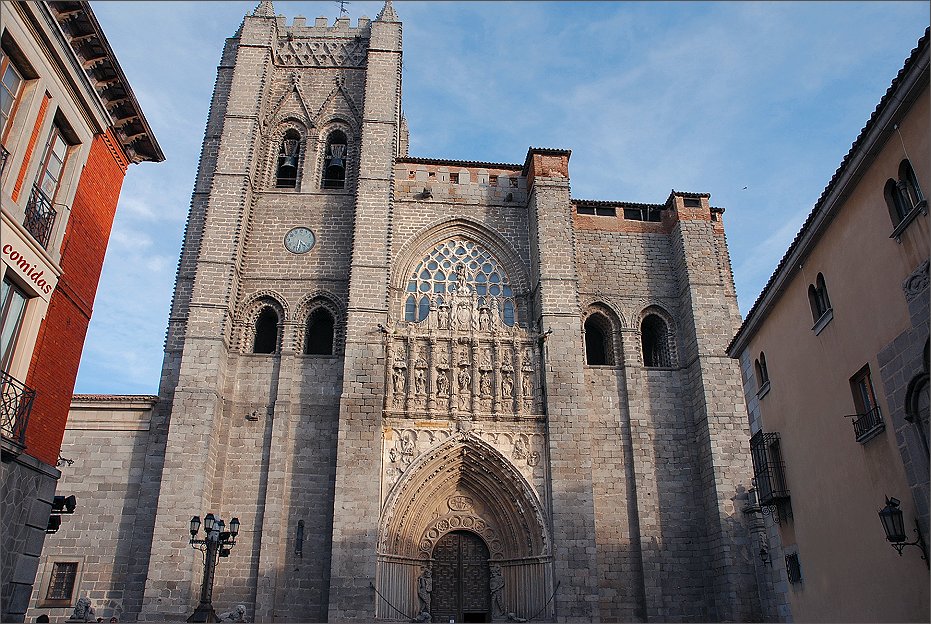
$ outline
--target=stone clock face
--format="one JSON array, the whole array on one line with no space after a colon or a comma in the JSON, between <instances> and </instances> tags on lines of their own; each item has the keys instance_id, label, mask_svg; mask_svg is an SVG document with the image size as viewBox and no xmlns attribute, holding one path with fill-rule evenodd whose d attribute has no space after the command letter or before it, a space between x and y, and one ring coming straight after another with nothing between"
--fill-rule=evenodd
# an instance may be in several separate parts
<instances>
[{"instance_id":1,"label":"stone clock face","mask_svg":"<svg viewBox=\"0 0 931 624\"><path fill-rule=\"evenodd\" d=\"M297 254L301 254L309 252L315 244L315 235L311 230L305 227L296 227L288 232L284 240L286 249L291 252Z\"/></svg>"}]
</instances>

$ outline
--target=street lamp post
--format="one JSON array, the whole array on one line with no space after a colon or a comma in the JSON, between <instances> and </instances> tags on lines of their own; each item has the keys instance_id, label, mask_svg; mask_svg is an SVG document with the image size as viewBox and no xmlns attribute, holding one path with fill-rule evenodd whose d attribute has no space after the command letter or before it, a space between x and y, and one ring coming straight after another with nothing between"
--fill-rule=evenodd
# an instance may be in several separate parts
<instances>
[{"instance_id":1,"label":"street lamp post","mask_svg":"<svg viewBox=\"0 0 931 624\"><path fill-rule=\"evenodd\" d=\"M216 565L220 557L228 557L241 527L239 519L234 517L230 522L229 531L225 530L225 524L223 520L215 517L212 513L208 513L205 517L203 522L205 534L204 539L195 539L201 524L200 516L193 516L190 523L190 543L193 548L204 552L204 572L199 605L186 622L219 622L218 617L212 605L212 595Z\"/></svg>"}]
</instances>

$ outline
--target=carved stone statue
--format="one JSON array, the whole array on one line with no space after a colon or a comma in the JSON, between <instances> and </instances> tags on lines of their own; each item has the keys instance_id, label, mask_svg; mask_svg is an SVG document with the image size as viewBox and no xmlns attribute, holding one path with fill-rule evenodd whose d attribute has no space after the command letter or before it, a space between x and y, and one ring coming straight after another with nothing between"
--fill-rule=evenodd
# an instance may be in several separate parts
<instances>
[{"instance_id":1,"label":"carved stone statue","mask_svg":"<svg viewBox=\"0 0 931 624\"><path fill-rule=\"evenodd\" d=\"M491 593L492 605L496 615L501 615L505 614L505 610L503 604L504 577L501 568L498 564L490 564L490 578L489 585Z\"/></svg>"},{"instance_id":2,"label":"carved stone statue","mask_svg":"<svg viewBox=\"0 0 931 624\"><path fill-rule=\"evenodd\" d=\"M431 595L433 587L432 571L428 568L423 568L423 571L418 578L417 585L417 591L419 606L419 610L421 614L430 612L431 606Z\"/></svg>"},{"instance_id":3,"label":"carved stone statue","mask_svg":"<svg viewBox=\"0 0 931 624\"><path fill-rule=\"evenodd\" d=\"M468 367L461 367L458 378L459 387L460 393L467 393L470 391L471 377Z\"/></svg>"},{"instance_id":4,"label":"carved stone statue","mask_svg":"<svg viewBox=\"0 0 931 624\"><path fill-rule=\"evenodd\" d=\"M482 371L480 377L480 391L482 395L489 395L491 392L490 372L486 371Z\"/></svg>"},{"instance_id":5,"label":"carved stone statue","mask_svg":"<svg viewBox=\"0 0 931 624\"><path fill-rule=\"evenodd\" d=\"M479 313L479 329L482 331L490 331L491 324L491 320L488 306L481 306Z\"/></svg>"},{"instance_id":6,"label":"carved stone statue","mask_svg":"<svg viewBox=\"0 0 931 624\"><path fill-rule=\"evenodd\" d=\"M532 398L534 393L534 389L533 376L531 371L524 370L522 375L523 379L522 390L524 398Z\"/></svg>"},{"instance_id":7,"label":"carved stone statue","mask_svg":"<svg viewBox=\"0 0 931 624\"><path fill-rule=\"evenodd\" d=\"M448 305L444 303L439 306L438 311L438 327L441 329L449 329L449 318L450 314Z\"/></svg>"},{"instance_id":8,"label":"carved stone statue","mask_svg":"<svg viewBox=\"0 0 931 624\"><path fill-rule=\"evenodd\" d=\"M426 390L426 378L425 373L423 368L418 368L415 374L415 378L416 394L425 394Z\"/></svg>"},{"instance_id":9,"label":"carved stone statue","mask_svg":"<svg viewBox=\"0 0 931 624\"><path fill-rule=\"evenodd\" d=\"M502 378L502 395L507 398L513 397L513 381L511 375L507 373L505 373Z\"/></svg>"},{"instance_id":10,"label":"carved stone statue","mask_svg":"<svg viewBox=\"0 0 931 624\"><path fill-rule=\"evenodd\" d=\"M404 371L399 368L394 368L393 378L394 390L396 394L403 394L405 390L405 384Z\"/></svg>"},{"instance_id":11,"label":"carved stone statue","mask_svg":"<svg viewBox=\"0 0 931 624\"><path fill-rule=\"evenodd\" d=\"M246 612L246 608L245 605L240 604L232 611L219 614L218 618L220 622L248 622L245 616Z\"/></svg>"},{"instance_id":12,"label":"carved stone statue","mask_svg":"<svg viewBox=\"0 0 931 624\"><path fill-rule=\"evenodd\" d=\"M72 614L67 621L70 622L95 622L95 612L90 599L86 596L82 596L77 601Z\"/></svg>"},{"instance_id":13,"label":"carved stone statue","mask_svg":"<svg viewBox=\"0 0 931 624\"><path fill-rule=\"evenodd\" d=\"M438 372L436 381L438 394L444 396L449 394L449 380L447 374L445 370L439 370Z\"/></svg>"}]
</instances>

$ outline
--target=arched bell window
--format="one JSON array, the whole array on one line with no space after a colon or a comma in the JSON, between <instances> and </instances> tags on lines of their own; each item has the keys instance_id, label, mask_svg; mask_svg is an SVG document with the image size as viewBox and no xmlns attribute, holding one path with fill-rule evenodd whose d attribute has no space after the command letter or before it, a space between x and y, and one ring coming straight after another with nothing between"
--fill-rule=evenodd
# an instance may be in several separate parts
<instances>
[{"instance_id":1,"label":"arched bell window","mask_svg":"<svg viewBox=\"0 0 931 624\"><path fill-rule=\"evenodd\" d=\"M341 189L345 187L347 163L347 138L345 133L340 130L335 130L329 135L325 149L323 173L321 187L325 189Z\"/></svg>"},{"instance_id":2,"label":"arched bell window","mask_svg":"<svg viewBox=\"0 0 931 624\"><path fill-rule=\"evenodd\" d=\"M611 321L601 312L596 312L589 315L583 324L584 332L586 364L591 365L614 365L613 329Z\"/></svg>"},{"instance_id":3,"label":"arched bell window","mask_svg":"<svg viewBox=\"0 0 931 624\"><path fill-rule=\"evenodd\" d=\"M308 317L305 339L305 354L318 355L333 355L335 321L334 317L325 308L319 307L312 312Z\"/></svg>"},{"instance_id":4,"label":"arched bell window","mask_svg":"<svg viewBox=\"0 0 931 624\"><path fill-rule=\"evenodd\" d=\"M253 346L253 353L260 354L269 354L276 353L278 349L278 328L279 318L275 309L270 306L265 306L258 316L255 323L255 334Z\"/></svg>"},{"instance_id":5,"label":"arched bell window","mask_svg":"<svg viewBox=\"0 0 931 624\"><path fill-rule=\"evenodd\" d=\"M285 134L281 142L279 150L276 172L276 188L295 188L297 183L300 155L301 141L300 136L297 131L290 129Z\"/></svg>"},{"instance_id":6,"label":"arched bell window","mask_svg":"<svg viewBox=\"0 0 931 624\"><path fill-rule=\"evenodd\" d=\"M671 367L671 362L669 343L669 334L666 322L656 314L649 314L641 321L641 342L644 367Z\"/></svg>"}]
</instances>

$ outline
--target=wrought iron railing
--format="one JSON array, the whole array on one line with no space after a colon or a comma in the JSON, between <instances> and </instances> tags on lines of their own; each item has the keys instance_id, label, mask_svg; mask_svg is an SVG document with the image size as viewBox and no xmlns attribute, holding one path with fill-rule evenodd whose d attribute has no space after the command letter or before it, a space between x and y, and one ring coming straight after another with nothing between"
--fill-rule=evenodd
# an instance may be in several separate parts
<instances>
[{"instance_id":1,"label":"wrought iron railing","mask_svg":"<svg viewBox=\"0 0 931 624\"><path fill-rule=\"evenodd\" d=\"M43 247L47 248L57 214L52 205L51 201L39 187L35 184L25 210L24 226Z\"/></svg>"},{"instance_id":2,"label":"wrought iron railing","mask_svg":"<svg viewBox=\"0 0 931 624\"><path fill-rule=\"evenodd\" d=\"M781 455L779 433L765 433L761 431L751 437L750 446L759 501L760 505L771 505L789 498L789 492L786 482L784 465Z\"/></svg>"},{"instance_id":3,"label":"wrought iron railing","mask_svg":"<svg viewBox=\"0 0 931 624\"><path fill-rule=\"evenodd\" d=\"M4 172L6 163L10 154L8 150L0 144L0 176Z\"/></svg>"},{"instance_id":4,"label":"wrought iron railing","mask_svg":"<svg viewBox=\"0 0 931 624\"><path fill-rule=\"evenodd\" d=\"M857 442L864 442L873 436L884 428L884 422L883 422L879 406L877 406L862 414L857 414L853 422Z\"/></svg>"},{"instance_id":5,"label":"wrought iron railing","mask_svg":"<svg viewBox=\"0 0 931 624\"><path fill-rule=\"evenodd\" d=\"M2 429L2 436L11 440L22 446L25 444L25 433L36 392L6 372L0 371L0 429Z\"/></svg>"}]
</instances>

